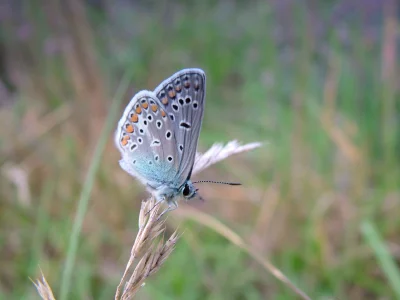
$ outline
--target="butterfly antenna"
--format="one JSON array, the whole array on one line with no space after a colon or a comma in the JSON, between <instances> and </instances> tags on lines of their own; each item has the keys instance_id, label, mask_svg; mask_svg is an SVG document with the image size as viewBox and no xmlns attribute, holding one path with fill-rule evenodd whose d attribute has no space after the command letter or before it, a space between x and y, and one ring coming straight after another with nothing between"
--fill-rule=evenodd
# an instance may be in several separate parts
<instances>
[{"instance_id":1,"label":"butterfly antenna","mask_svg":"<svg viewBox=\"0 0 400 300\"><path fill-rule=\"evenodd\" d=\"M206 180L200 180L202 181L197 181L192 183L210 183L221 184L230 185L234 186L241 185L241 183L237 183L225 182L218 181Z\"/></svg>"}]
</instances>

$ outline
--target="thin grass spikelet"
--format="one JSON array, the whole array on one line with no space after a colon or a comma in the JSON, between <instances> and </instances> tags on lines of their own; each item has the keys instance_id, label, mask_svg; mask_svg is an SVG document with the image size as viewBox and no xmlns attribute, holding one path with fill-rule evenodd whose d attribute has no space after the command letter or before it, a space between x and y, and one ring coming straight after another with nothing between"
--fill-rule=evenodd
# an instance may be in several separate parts
<instances>
[{"instance_id":1,"label":"thin grass spikelet","mask_svg":"<svg viewBox=\"0 0 400 300\"><path fill-rule=\"evenodd\" d=\"M248 143L250 144L241 145L237 140L233 140L224 145L221 143L217 143L213 144L209 150L204 153L196 153L195 161L192 174L196 174L211 166L212 165L217 163L231 156L242 152L246 152L259 147L263 144L258 142Z\"/></svg>"},{"instance_id":2,"label":"thin grass spikelet","mask_svg":"<svg viewBox=\"0 0 400 300\"><path fill-rule=\"evenodd\" d=\"M45 277L43 274L42 270L41 273L41 279L37 279L36 281L32 281L36 288L40 296L43 300L55 300L52 290Z\"/></svg>"},{"instance_id":3,"label":"thin grass spikelet","mask_svg":"<svg viewBox=\"0 0 400 300\"><path fill-rule=\"evenodd\" d=\"M178 239L178 235L176 230L165 242L162 236L165 231L165 219L160 219L159 207L154 198L150 198L142 203L139 215L139 231L132 247L129 260L117 289L115 299L132 299L148 277L157 272L168 257L172 252Z\"/></svg>"}]
</instances>

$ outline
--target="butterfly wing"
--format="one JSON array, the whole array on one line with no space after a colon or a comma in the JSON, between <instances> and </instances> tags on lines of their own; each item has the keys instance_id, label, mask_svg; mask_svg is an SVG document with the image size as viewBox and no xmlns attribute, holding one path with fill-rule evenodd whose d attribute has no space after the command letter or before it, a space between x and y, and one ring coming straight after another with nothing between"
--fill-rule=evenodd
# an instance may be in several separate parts
<instances>
[{"instance_id":1,"label":"butterfly wing","mask_svg":"<svg viewBox=\"0 0 400 300\"><path fill-rule=\"evenodd\" d=\"M173 181L178 171L180 159L176 149L177 142L174 133L175 128L166 111L154 93L150 91L142 91L134 96L126 108L119 122L115 135L115 142L122 155L120 162L121 167L130 174L136 177L144 184L157 188L162 185L170 186L175 185Z\"/></svg>"},{"instance_id":2,"label":"butterfly wing","mask_svg":"<svg viewBox=\"0 0 400 300\"><path fill-rule=\"evenodd\" d=\"M163 108L167 113L169 119L173 125L176 140L176 144L179 162L175 180L180 185L190 178L193 166L204 112L206 80L205 73L200 69L185 69L176 73L164 81L156 88L154 92L161 103Z\"/></svg>"}]
</instances>

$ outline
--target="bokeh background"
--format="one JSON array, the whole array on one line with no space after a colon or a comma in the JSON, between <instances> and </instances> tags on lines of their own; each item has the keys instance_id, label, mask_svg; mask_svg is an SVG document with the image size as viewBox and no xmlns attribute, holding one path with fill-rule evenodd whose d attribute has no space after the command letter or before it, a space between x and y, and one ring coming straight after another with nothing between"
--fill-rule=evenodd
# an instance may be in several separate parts
<instances>
[{"instance_id":1,"label":"bokeh background","mask_svg":"<svg viewBox=\"0 0 400 300\"><path fill-rule=\"evenodd\" d=\"M125 89L118 115L136 92L143 89L153 89L164 79L182 68L201 67L207 74L207 102L199 146L202 152L215 143L236 139L244 143L262 141L264 147L228 159L200 174L195 178L243 182L243 187L199 185L206 203L184 203L167 218L167 232L173 232L177 226L184 232L171 257L156 275L149 278L138 299L295 299L293 292L235 244L199 218L186 218L185 211L190 208L219 221L244 239L248 247L268 259L302 290L315 299L393 299L399 297L400 215L400 118L398 66L399 46L399 6L396 0L343 0L319 1L307 0L233 1L136 1L118 0L24 1L1 1L0 10L0 299L39 299L29 278L37 278L42 270L57 296L59 291L72 228L84 180L119 84L127 75L129 84ZM124 269L137 229L137 217L141 200L147 197L145 189L118 166L119 155L110 132L95 179L79 242L69 299L111 299Z\"/></svg>"}]
</instances>

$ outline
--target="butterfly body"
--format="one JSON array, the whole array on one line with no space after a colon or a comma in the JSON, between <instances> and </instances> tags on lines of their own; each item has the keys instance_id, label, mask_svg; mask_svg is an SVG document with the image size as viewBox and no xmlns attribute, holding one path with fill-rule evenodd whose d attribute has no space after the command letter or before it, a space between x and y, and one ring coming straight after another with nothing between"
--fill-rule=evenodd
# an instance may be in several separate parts
<instances>
[{"instance_id":1,"label":"butterfly body","mask_svg":"<svg viewBox=\"0 0 400 300\"><path fill-rule=\"evenodd\" d=\"M142 182L158 201L167 201L169 211L177 207L177 198L182 197L189 199L196 195L196 190L190 179L195 157L198 139L202 122L205 102L205 73L199 69L185 69L176 73L164 81L153 91L141 91L134 96L126 108L119 122L115 135L115 143L121 154L120 166L127 172Z\"/></svg>"}]
</instances>

